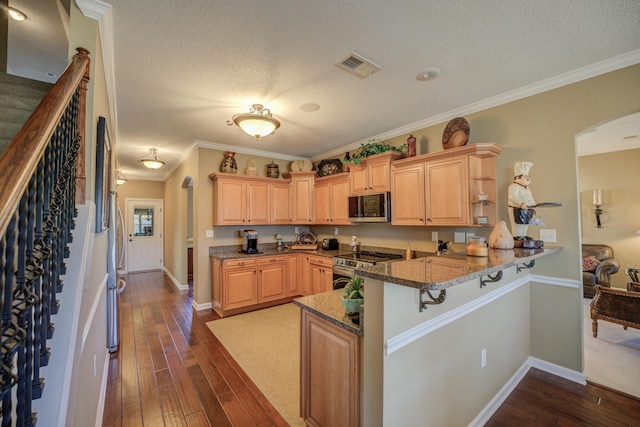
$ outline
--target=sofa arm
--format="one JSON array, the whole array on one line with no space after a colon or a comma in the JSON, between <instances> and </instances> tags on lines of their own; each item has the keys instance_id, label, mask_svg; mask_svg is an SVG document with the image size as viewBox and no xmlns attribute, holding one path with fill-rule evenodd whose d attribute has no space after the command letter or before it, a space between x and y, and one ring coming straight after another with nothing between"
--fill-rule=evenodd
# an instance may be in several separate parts
<instances>
[{"instance_id":1,"label":"sofa arm","mask_svg":"<svg viewBox=\"0 0 640 427\"><path fill-rule=\"evenodd\" d=\"M618 272L620 267L619 263L616 259L612 258L606 258L608 259L603 259L596 269L595 274L597 278L599 284L605 287L610 287L610 275L614 274Z\"/></svg>"}]
</instances>

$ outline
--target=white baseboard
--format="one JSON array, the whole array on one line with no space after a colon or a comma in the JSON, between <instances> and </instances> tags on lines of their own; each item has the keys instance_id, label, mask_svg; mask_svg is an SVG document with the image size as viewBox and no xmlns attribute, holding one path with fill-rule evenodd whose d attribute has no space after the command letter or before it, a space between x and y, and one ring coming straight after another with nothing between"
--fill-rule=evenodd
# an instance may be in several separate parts
<instances>
[{"instance_id":1,"label":"white baseboard","mask_svg":"<svg viewBox=\"0 0 640 427\"><path fill-rule=\"evenodd\" d=\"M516 388L521 380L525 377L529 369L533 367L583 385L587 384L585 374L533 357L529 357L502 388L498 392L469 425L469 427L484 426L509 396Z\"/></svg>"},{"instance_id":2,"label":"white baseboard","mask_svg":"<svg viewBox=\"0 0 640 427\"><path fill-rule=\"evenodd\" d=\"M188 290L188 285L184 285L179 282L171 273L166 267L163 267L165 274L169 277L176 288L181 291L186 290Z\"/></svg>"},{"instance_id":3,"label":"white baseboard","mask_svg":"<svg viewBox=\"0 0 640 427\"><path fill-rule=\"evenodd\" d=\"M95 427L101 427L103 422L104 411L104 407L106 398L106 392L108 379L110 356L108 350L106 355L103 369L102 382L102 392L99 398L95 422Z\"/></svg>"},{"instance_id":4,"label":"white baseboard","mask_svg":"<svg viewBox=\"0 0 640 427\"><path fill-rule=\"evenodd\" d=\"M192 307L197 311L201 311L205 310L212 309L212 304L211 302L202 304L199 304L194 300L192 304Z\"/></svg>"}]
</instances>

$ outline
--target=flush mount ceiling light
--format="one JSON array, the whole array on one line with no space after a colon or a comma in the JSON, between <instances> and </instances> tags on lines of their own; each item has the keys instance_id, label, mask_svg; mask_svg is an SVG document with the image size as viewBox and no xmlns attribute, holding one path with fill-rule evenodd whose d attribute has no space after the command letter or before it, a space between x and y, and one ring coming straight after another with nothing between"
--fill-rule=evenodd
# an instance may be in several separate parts
<instances>
[{"instance_id":1,"label":"flush mount ceiling light","mask_svg":"<svg viewBox=\"0 0 640 427\"><path fill-rule=\"evenodd\" d=\"M416 79L420 81L425 81L432 80L438 77L442 73L441 69L437 68L433 67L435 68L430 68L424 71L419 73L416 75Z\"/></svg>"},{"instance_id":2,"label":"flush mount ceiling light","mask_svg":"<svg viewBox=\"0 0 640 427\"><path fill-rule=\"evenodd\" d=\"M10 19L11 18L16 21L23 21L27 19L27 16L21 11L12 7L8 7Z\"/></svg>"},{"instance_id":3,"label":"flush mount ceiling light","mask_svg":"<svg viewBox=\"0 0 640 427\"><path fill-rule=\"evenodd\" d=\"M122 173L120 170L117 170L116 179L116 183L117 185L121 185L127 182L128 180Z\"/></svg>"},{"instance_id":4,"label":"flush mount ceiling light","mask_svg":"<svg viewBox=\"0 0 640 427\"><path fill-rule=\"evenodd\" d=\"M151 148L148 154L141 159L139 161L146 167L153 170L159 169L165 165L165 162L159 157L157 148Z\"/></svg>"},{"instance_id":5,"label":"flush mount ceiling light","mask_svg":"<svg viewBox=\"0 0 640 427\"><path fill-rule=\"evenodd\" d=\"M272 117L272 115L269 109L265 109L262 104L253 104L249 113L236 114L226 124L230 126L234 124L241 128L247 134L255 137L257 141L261 137L272 134L280 127L280 122Z\"/></svg>"}]
</instances>

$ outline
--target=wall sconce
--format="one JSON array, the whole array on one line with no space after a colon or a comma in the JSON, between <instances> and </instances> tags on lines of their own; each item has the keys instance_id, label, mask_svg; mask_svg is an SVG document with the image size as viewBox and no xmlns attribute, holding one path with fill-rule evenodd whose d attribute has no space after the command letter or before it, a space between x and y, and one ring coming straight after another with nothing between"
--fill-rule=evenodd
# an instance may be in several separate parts
<instances>
[{"instance_id":1,"label":"wall sconce","mask_svg":"<svg viewBox=\"0 0 640 427\"><path fill-rule=\"evenodd\" d=\"M146 167L153 170L158 169L165 165L165 162L159 157L157 148L151 148L148 154L141 159L139 161Z\"/></svg>"},{"instance_id":2,"label":"wall sconce","mask_svg":"<svg viewBox=\"0 0 640 427\"><path fill-rule=\"evenodd\" d=\"M595 212L597 223L597 228L601 228L601 224L600 217L603 213L603 210L601 209L602 203L602 190L597 189L599 190L593 190L592 193L592 201L594 206L596 207Z\"/></svg>"}]
</instances>

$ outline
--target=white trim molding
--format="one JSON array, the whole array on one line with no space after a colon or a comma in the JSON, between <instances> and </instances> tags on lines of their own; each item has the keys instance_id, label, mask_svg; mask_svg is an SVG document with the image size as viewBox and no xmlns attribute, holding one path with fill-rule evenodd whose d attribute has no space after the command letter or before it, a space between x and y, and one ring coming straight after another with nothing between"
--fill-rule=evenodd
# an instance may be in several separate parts
<instances>
[{"instance_id":1,"label":"white trim molding","mask_svg":"<svg viewBox=\"0 0 640 427\"><path fill-rule=\"evenodd\" d=\"M427 335L428 334L449 324L492 302L506 294L530 282L529 276L527 275L519 278L507 285L486 294L469 302L416 326L388 339L384 344L385 350L385 355L389 355L394 352Z\"/></svg>"},{"instance_id":2,"label":"white trim molding","mask_svg":"<svg viewBox=\"0 0 640 427\"><path fill-rule=\"evenodd\" d=\"M188 290L188 285L181 284L179 280L173 276L171 272L165 267L163 267L163 269L165 273L170 279L176 288L180 291Z\"/></svg>"},{"instance_id":3,"label":"white trim molding","mask_svg":"<svg viewBox=\"0 0 640 427\"><path fill-rule=\"evenodd\" d=\"M557 376L564 378L582 385L586 385L586 379L584 374L579 372L532 357L529 357L474 419L469 423L469 427L484 426L509 396L517 387L520 382L531 368L536 368Z\"/></svg>"}]
</instances>

